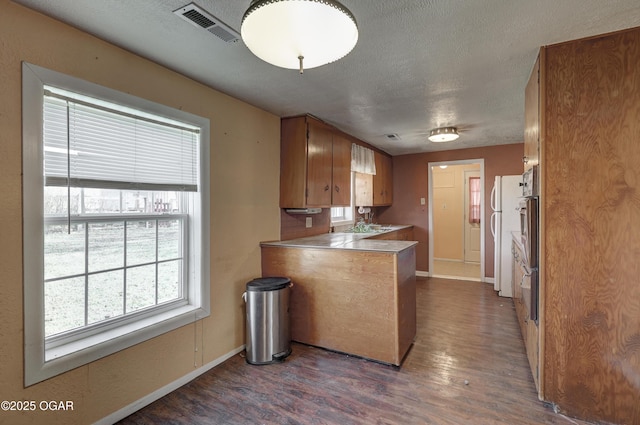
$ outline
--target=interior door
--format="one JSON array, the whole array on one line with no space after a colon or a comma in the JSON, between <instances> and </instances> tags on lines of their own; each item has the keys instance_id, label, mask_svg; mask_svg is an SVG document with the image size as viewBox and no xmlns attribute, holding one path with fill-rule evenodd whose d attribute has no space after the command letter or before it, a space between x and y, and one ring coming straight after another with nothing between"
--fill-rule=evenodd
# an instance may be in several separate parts
<instances>
[{"instance_id":1,"label":"interior door","mask_svg":"<svg viewBox=\"0 0 640 425\"><path fill-rule=\"evenodd\" d=\"M480 178L480 171L465 171L465 187L464 230L464 238L465 242L464 257L464 262L470 262L479 263L481 258L481 223L470 223L469 217L470 205L470 194L471 186L469 182L470 178Z\"/></svg>"}]
</instances>

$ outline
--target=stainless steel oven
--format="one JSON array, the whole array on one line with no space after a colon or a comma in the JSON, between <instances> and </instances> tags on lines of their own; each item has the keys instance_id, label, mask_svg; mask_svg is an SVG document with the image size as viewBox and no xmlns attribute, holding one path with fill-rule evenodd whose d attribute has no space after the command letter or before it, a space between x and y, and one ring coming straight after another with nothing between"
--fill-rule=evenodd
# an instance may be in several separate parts
<instances>
[{"instance_id":1,"label":"stainless steel oven","mask_svg":"<svg viewBox=\"0 0 640 425\"><path fill-rule=\"evenodd\" d=\"M520 215L520 227L522 243L525 251L526 263L528 268L538 268L538 197L528 197L520 201L519 209Z\"/></svg>"},{"instance_id":2,"label":"stainless steel oven","mask_svg":"<svg viewBox=\"0 0 640 425\"><path fill-rule=\"evenodd\" d=\"M538 274L539 270L538 265L539 217L538 176L536 165L523 174L523 180L521 184L523 191L522 193L523 197L519 207L520 215L520 225L522 242L525 257L523 263L525 276L527 276L528 284L523 286L523 298L529 310L530 318L538 323L538 313L539 293Z\"/></svg>"}]
</instances>

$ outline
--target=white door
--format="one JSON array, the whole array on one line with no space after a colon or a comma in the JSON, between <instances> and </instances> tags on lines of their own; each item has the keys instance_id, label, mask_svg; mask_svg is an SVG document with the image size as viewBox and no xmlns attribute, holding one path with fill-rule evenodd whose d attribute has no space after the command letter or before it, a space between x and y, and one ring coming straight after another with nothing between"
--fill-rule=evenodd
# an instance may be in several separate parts
<instances>
[{"instance_id":1,"label":"white door","mask_svg":"<svg viewBox=\"0 0 640 425\"><path fill-rule=\"evenodd\" d=\"M470 190L471 186L469 182L469 178L480 178L480 171L465 171L465 189L464 194L465 198L464 225L464 238L465 242L464 247L464 261L479 263L481 258L481 223L470 223L469 217L470 205Z\"/></svg>"}]
</instances>

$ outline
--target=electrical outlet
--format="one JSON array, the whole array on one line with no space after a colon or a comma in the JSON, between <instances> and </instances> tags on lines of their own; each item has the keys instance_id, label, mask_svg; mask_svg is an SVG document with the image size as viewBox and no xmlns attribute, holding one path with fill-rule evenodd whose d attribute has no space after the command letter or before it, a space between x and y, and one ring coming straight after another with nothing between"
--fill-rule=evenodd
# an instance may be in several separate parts
<instances>
[{"instance_id":1,"label":"electrical outlet","mask_svg":"<svg viewBox=\"0 0 640 425\"><path fill-rule=\"evenodd\" d=\"M311 228L312 226L312 217L306 217L306 228Z\"/></svg>"}]
</instances>

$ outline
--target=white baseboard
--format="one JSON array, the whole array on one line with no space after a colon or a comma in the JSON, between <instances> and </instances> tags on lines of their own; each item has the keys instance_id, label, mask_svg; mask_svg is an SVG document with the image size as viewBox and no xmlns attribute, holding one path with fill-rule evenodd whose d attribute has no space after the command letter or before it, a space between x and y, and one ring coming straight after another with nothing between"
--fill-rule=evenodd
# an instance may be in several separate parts
<instances>
[{"instance_id":1,"label":"white baseboard","mask_svg":"<svg viewBox=\"0 0 640 425\"><path fill-rule=\"evenodd\" d=\"M416 277L431 277L431 273L427 271L420 271L416 270Z\"/></svg>"},{"instance_id":2,"label":"white baseboard","mask_svg":"<svg viewBox=\"0 0 640 425\"><path fill-rule=\"evenodd\" d=\"M485 277L484 280L484 282L488 283L495 284L495 278L493 277Z\"/></svg>"},{"instance_id":3,"label":"white baseboard","mask_svg":"<svg viewBox=\"0 0 640 425\"><path fill-rule=\"evenodd\" d=\"M130 415L184 385L235 355L246 349L244 344L207 364L191 372L138 400L107 416L96 422L95 425L110 425Z\"/></svg>"}]
</instances>

